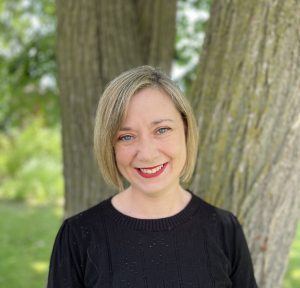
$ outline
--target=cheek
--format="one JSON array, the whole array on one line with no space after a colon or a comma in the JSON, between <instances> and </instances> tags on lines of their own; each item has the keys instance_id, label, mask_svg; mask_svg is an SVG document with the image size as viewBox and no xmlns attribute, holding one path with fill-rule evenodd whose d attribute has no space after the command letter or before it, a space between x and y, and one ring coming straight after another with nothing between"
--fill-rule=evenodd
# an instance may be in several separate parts
<instances>
[{"instance_id":1,"label":"cheek","mask_svg":"<svg viewBox=\"0 0 300 288\"><path fill-rule=\"evenodd\" d=\"M121 166L128 165L131 161L133 156L131 155L133 154L130 148L126 147L120 147L116 146L115 151L115 156L118 168L119 167L123 167Z\"/></svg>"},{"instance_id":2,"label":"cheek","mask_svg":"<svg viewBox=\"0 0 300 288\"><path fill-rule=\"evenodd\" d=\"M121 175L125 178L126 178L126 166L128 165L127 162L128 162L126 153L125 153L124 149L116 148L115 151L115 157L118 170Z\"/></svg>"},{"instance_id":3,"label":"cheek","mask_svg":"<svg viewBox=\"0 0 300 288\"><path fill-rule=\"evenodd\" d=\"M178 137L174 137L165 143L164 148L165 151L170 157L181 158L185 161L186 157L186 145L184 133L179 135L176 136Z\"/></svg>"},{"instance_id":4,"label":"cheek","mask_svg":"<svg viewBox=\"0 0 300 288\"><path fill-rule=\"evenodd\" d=\"M184 165L186 161L187 154L186 143L186 139L184 131L182 131L182 133L181 138L180 136L178 140L177 144L178 143L177 147L178 151L178 155L179 153L180 155L183 163L182 164Z\"/></svg>"},{"instance_id":5,"label":"cheek","mask_svg":"<svg viewBox=\"0 0 300 288\"><path fill-rule=\"evenodd\" d=\"M126 164L126 153L123 152L122 149L116 149L115 154L116 161L118 169L122 168L122 166Z\"/></svg>"}]
</instances>

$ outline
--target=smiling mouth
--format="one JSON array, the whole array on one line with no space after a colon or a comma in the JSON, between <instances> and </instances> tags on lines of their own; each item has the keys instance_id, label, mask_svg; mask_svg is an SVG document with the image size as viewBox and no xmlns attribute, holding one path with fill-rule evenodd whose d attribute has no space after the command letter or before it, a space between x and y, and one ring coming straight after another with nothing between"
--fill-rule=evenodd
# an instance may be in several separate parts
<instances>
[{"instance_id":1,"label":"smiling mouth","mask_svg":"<svg viewBox=\"0 0 300 288\"><path fill-rule=\"evenodd\" d=\"M136 169L139 174L140 175L145 178L151 178L159 176L165 169L168 163L167 162L165 163L157 166L146 168L136 168Z\"/></svg>"}]
</instances>

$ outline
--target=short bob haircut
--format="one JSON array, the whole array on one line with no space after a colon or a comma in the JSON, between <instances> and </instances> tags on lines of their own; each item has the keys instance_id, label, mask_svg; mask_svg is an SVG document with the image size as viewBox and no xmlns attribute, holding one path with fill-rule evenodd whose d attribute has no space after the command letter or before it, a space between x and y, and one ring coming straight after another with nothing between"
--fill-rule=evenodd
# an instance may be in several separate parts
<instances>
[{"instance_id":1,"label":"short bob haircut","mask_svg":"<svg viewBox=\"0 0 300 288\"><path fill-rule=\"evenodd\" d=\"M124 189L124 178L118 170L114 150L116 134L120 128L121 124L127 113L128 107L131 97L141 90L149 87L158 89L169 95L172 101L182 117L185 127L187 156L185 165L182 170L180 179L182 183L186 183L191 179L194 169L197 157L198 143L198 131L192 108L188 101L180 90L170 78L164 73L158 69L148 66L140 66L123 73L110 82L106 88L99 102L96 114L94 134L94 148L97 161L105 181L109 184L117 187L120 191Z\"/></svg>"}]
</instances>

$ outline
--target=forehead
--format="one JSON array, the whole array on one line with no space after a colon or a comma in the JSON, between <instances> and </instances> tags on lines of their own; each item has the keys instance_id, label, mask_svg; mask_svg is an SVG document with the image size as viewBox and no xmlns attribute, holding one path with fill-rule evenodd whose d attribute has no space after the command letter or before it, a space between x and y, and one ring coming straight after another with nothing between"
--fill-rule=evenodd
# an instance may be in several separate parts
<instances>
[{"instance_id":1,"label":"forehead","mask_svg":"<svg viewBox=\"0 0 300 288\"><path fill-rule=\"evenodd\" d=\"M128 104L126 116L124 117L123 122L128 121L132 118L141 117L139 118L145 120L149 118L161 117L165 118L168 116L175 118L179 116L180 114L172 100L171 96L170 96L165 92L161 89L154 87L148 87L139 91L132 96Z\"/></svg>"},{"instance_id":2,"label":"forehead","mask_svg":"<svg viewBox=\"0 0 300 288\"><path fill-rule=\"evenodd\" d=\"M132 96L129 102L128 106L128 110L133 110L136 108L138 108L147 110L154 107L156 108L155 110L166 107L168 109L177 110L170 95L169 95L163 90L159 88L155 87L148 87L139 91Z\"/></svg>"}]
</instances>

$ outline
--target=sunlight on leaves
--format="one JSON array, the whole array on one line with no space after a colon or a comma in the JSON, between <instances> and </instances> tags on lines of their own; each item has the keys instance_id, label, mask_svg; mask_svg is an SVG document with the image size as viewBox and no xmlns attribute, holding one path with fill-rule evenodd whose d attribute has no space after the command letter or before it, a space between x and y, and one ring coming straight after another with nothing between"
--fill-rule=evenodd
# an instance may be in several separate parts
<instances>
[{"instance_id":1,"label":"sunlight on leaves","mask_svg":"<svg viewBox=\"0 0 300 288\"><path fill-rule=\"evenodd\" d=\"M300 268L298 269L297 269L293 271L292 270L291 277L296 280L300 280Z\"/></svg>"},{"instance_id":2,"label":"sunlight on leaves","mask_svg":"<svg viewBox=\"0 0 300 288\"><path fill-rule=\"evenodd\" d=\"M39 273L45 273L48 269L48 263L45 261L36 261L31 264L32 269L36 272Z\"/></svg>"}]
</instances>

